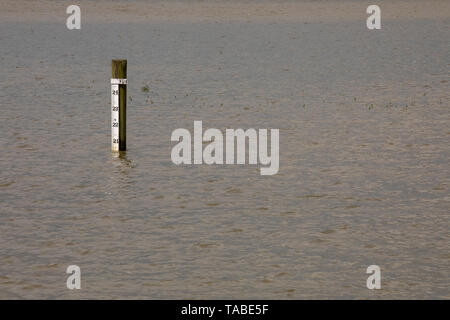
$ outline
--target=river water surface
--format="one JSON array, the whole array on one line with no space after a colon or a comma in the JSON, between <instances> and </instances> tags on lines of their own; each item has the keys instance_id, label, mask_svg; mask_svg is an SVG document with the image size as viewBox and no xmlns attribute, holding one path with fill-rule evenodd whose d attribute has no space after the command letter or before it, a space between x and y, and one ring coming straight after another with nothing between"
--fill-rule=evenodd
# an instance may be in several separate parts
<instances>
[{"instance_id":1,"label":"river water surface","mask_svg":"<svg viewBox=\"0 0 450 320\"><path fill-rule=\"evenodd\" d=\"M65 28L65 3L59 21L8 19L0 20L0 60L2 67L0 82L0 298L148 298L270 298L274 299L335 298L450 298L449 185L450 128L449 95L449 18L392 19L384 21L381 31L369 31L365 26L365 11L360 19L314 21L223 19L120 22L86 19L78 32ZM274 176L261 176L257 165L175 166L171 161L171 132L177 128L193 129L193 120L203 120L203 128L276 128L280 130L280 171ZM118 156L110 152L110 91L111 59L128 59L128 151ZM73 264L81 266L82 290L66 289L66 267ZM366 289L366 267L379 264L382 274L382 290Z\"/></svg>"}]
</instances>

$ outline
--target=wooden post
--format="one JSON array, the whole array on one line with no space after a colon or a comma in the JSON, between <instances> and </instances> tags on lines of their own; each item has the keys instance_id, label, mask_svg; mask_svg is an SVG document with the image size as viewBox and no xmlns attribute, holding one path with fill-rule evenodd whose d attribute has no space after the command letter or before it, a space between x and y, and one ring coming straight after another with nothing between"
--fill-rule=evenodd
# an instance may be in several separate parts
<instances>
[{"instance_id":1,"label":"wooden post","mask_svg":"<svg viewBox=\"0 0 450 320\"><path fill-rule=\"evenodd\" d=\"M126 90L127 82L127 60L112 60L112 77L111 81L112 117L111 116L112 124L112 151L126 151L126 116L127 88Z\"/></svg>"}]
</instances>

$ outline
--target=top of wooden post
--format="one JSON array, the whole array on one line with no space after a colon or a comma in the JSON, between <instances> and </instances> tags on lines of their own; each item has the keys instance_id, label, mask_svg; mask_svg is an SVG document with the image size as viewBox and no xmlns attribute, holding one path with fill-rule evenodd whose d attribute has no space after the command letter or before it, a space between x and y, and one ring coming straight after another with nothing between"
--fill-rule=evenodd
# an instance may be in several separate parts
<instances>
[{"instance_id":1,"label":"top of wooden post","mask_svg":"<svg viewBox=\"0 0 450 320\"><path fill-rule=\"evenodd\" d=\"M126 79L127 77L127 60L125 59L122 59L118 60L112 60L112 78L117 79Z\"/></svg>"}]
</instances>

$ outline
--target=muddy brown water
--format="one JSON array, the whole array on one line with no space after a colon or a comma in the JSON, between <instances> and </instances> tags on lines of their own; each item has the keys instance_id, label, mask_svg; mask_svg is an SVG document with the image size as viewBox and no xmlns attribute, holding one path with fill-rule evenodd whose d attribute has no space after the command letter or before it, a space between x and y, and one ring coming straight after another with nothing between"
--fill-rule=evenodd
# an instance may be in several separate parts
<instances>
[{"instance_id":1,"label":"muddy brown water","mask_svg":"<svg viewBox=\"0 0 450 320\"><path fill-rule=\"evenodd\" d=\"M295 21L157 21L118 23L92 20L79 31L68 31L62 21L0 21L0 59L2 67L0 82L0 146L0 298L227 298L301 299L308 298L449 298L450 245L449 238L449 118L449 19L405 19L384 21L380 31L368 31L363 20L309 22ZM175 166L170 160L172 130L179 128L193 129L193 120L202 120L204 128L278 128L280 132L280 171L275 176L260 176L258 166ZM113 58L128 58L128 151L117 158L110 151L110 63ZM382 290L373 291L366 289L366 267L375 263L382 269ZM66 268L73 263L81 267L82 290L66 290Z\"/></svg>"}]
</instances>

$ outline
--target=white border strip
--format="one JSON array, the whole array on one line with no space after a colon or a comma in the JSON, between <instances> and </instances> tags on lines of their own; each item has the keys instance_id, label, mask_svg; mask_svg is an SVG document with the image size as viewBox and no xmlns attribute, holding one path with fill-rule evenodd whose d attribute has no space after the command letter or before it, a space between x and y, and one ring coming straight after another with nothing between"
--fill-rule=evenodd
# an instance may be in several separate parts
<instances>
[{"instance_id":1,"label":"white border strip","mask_svg":"<svg viewBox=\"0 0 450 320\"><path fill-rule=\"evenodd\" d=\"M118 85L122 84L127 85L127 79L117 79L113 78L111 79L111 83L112 85L116 84L120 84Z\"/></svg>"},{"instance_id":2,"label":"white border strip","mask_svg":"<svg viewBox=\"0 0 450 320\"><path fill-rule=\"evenodd\" d=\"M117 84L112 84L111 87L111 108L112 106L111 113L111 135L112 151L119 151L119 85Z\"/></svg>"}]
</instances>

